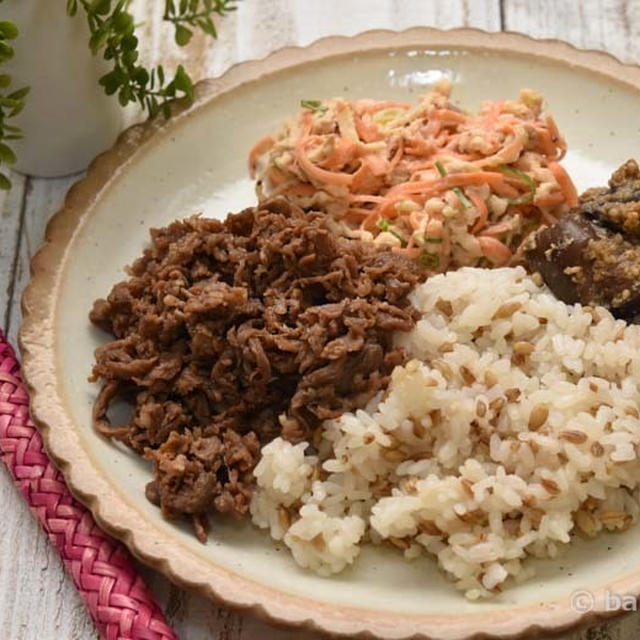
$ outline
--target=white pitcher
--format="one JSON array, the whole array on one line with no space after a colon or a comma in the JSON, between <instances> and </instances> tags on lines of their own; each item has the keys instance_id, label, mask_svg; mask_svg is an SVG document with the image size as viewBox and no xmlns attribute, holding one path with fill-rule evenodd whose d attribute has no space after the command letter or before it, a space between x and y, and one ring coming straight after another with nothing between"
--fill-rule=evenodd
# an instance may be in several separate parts
<instances>
[{"instance_id":1,"label":"white pitcher","mask_svg":"<svg viewBox=\"0 0 640 640\"><path fill-rule=\"evenodd\" d=\"M0 19L15 22L19 30L19 37L9 43L15 48L15 57L0 69L12 73L13 81L9 92L25 85L31 86L24 111L9 122L22 128L25 138L11 143L19 159L14 168L23 173L43 177L61 176L83 170L96 155L110 146L125 124L125 114L114 96L106 96L97 80L111 67L99 56L92 56L88 48L89 32L83 11L71 18L66 15L64 0L6 0L0 4Z\"/></svg>"}]
</instances>

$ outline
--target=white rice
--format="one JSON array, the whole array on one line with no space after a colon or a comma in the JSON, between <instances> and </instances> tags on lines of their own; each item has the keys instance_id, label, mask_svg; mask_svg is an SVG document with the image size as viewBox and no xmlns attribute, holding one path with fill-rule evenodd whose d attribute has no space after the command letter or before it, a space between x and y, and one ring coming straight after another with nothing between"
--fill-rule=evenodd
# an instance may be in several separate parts
<instances>
[{"instance_id":1,"label":"white rice","mask_svg":"<svg viewBox=\"0 0 640 640\"><path fill-rule=\"evenodd\" d=\"M304 455L314 449L305 443L294 446L280 438L265 446L255 473L259 487L251 506L253 521L288 546L297 562L324 575L340 571L356 560L361 542L392 543L411 559L425 552L436 556L441 569L472 599L487 596L531 575L527 556L554 557L576 532L592 536L603 530L625 530L639 515L640 443L640 327L613 318L606 310L562 304L521 269L464 269L431 278L413 293L413 303L423 315L414 330L397 338L415 359L394 371L389 389L365 409L325 423L316 440L316 455Z\"/></svg>"}]
</instances>

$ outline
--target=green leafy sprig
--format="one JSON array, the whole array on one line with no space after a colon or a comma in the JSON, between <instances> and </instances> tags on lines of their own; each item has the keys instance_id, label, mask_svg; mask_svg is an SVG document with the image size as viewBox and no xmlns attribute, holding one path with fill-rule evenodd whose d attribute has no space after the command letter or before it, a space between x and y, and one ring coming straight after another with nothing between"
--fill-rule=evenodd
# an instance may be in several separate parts
<instances>
[{"instance_id":1,"label":"green leafy sprig","mask_svg":"<svg viewBox=\"0 0 640 640\"><path fill-rule=\"evenodd\" d=\"M322 105L321 101L317 100L301 100L299 105L303 108L308 109L314 114L319 113L317 114L323 115L328 111L328 107Z\"/></svg>"},{"instance_id":2,"label":"green leafy sprig","mask_svg":"<svg viewBox=\"0 0 640 640\"><path fill-rule=\"evenodd\" d=\"M125 106L130 103L138 103L152 118L161 113L166 117L170 116L170 100L185 97L189 99L193 98L193 81L182 65L178 66L172 79L168 81L162 64L150 69L139 63L139 41L135 33L134 17L128 10L131 0L67 0L67 14L74 17L80 7L84 10L91 35L88 45L94 55L102 54L104 59L112 63L113 68L98 80L108 95L116 94L121 105ZM235 9L235 0L165 0L165 10L164 19L172 22L175 28L175 40L182 47L191 40L192 32L189 26L201 29L214 37L218 37L212 18L213 14L223 15Z\"/></svg>"},{"instance_id":3,"label":"green leafy sprig","mask_svg":"<svg viewBox=\"0 0 640 640\"><path fill-rule=\"evenodd\" d=\"M0 72L0 165L13 165L16 161L16 154L6 142L23 138L20 128L6 122L21 112L25 104L25 99L30 87L24 87L15 91L7 92L13 82L10 74ZM6 21L0 21L0 65L14 58L14 48L8 43L18 37L18 29L14 23ZM11 183L5 171L0 171L0 189L6 190L11 187Z\"/></svg>"},{"instance_id":4,"label":"green leafy sprig","mask_svg":"<svg viewBox=\"0 0 640 640\"><path fill-rule=\"evenodd\" d=\"M164 20L173 23L175 30L174 35L176 43L180 46L184 46L189 43L193 35L193 29L200 29L215 39L218 35L213 18L214 13L222 17L236 9L236 0L178 0L165 0Z\"/></svg>"}]
</instances>

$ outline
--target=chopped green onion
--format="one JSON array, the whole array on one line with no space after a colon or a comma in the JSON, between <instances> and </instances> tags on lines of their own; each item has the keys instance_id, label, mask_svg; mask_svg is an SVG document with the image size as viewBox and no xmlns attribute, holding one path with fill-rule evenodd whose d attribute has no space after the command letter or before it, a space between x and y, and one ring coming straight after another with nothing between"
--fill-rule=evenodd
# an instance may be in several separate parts
<instances>
[{"instance_id":1,"label":"chopped green onion","mask_svg":"<svg viewBox=\"0 0 640 640\"><path fill-rule=\"evenodd\" d=\"M437 254L431 253L423 250L418 257L418 262L423 266L430 268L437 268L440 263L440 256Z\"/></svg>"},{"instance_id":2,"label":"chopped green onion","mask_svg":"<svg viewBox=\"0 0 640 640\"><path fill-rule=\"evenodd\" d=\"M472 208L472 203L466 196L460 187L453 187L453 191L457 196L465 208ZM448 173L442 163L439 160L434 163L441 177L445 177Z\"/></svg>"},{"instance_id":3,"label":"chopped green onion","mask_svg":"<svg viewBox=\"0 0 640 640\"><path fill-rule=\"evenodd\" d=\"M447 172L442 163L439 160L435 162L435 166L439 173L441 177L445 177L447 174Z\"/></svg>"},{"instance_id":4,"label":"chopped green onion","mask_svg":"<svg viewBox=\"0 0 640 640\"><path fill-rule=\"evenodd\" d=\"M425 242L430 243L439 244L443 242L444 241L443 238L432 238L425 236L424 239Z\"/></svg>"},{"instance_id":5,"label":"chopped green onion","mask_svg":"<svg viewBox=\"0 0 640 640\"><path fill-rule=\"evenodd\" d=\"M322 105L321 101L317 100L301 100L300 103L301 107L307 109L311 110L314 114L318 113L322 115L328 111L328 107Z\"/></svg>"},{"instance_id":6,"label":"chopped green onion","mask_svg":"<svg viewBox=\"0 0 640 640\"><path fill-rule=\"evenodd\" d=\"M407 240L394 230L386 218L382 218L378 221L377 226L384 232L388 232L400 241L401 247L405 247L407 244Z\"/></svg>"},{"instance_id":7,"label":"chopped green onion","mask_svg":"<svg viewBox=\"0 0 640 640\"><path fill-rule=\"evenodd\" d=\"M530 193L519 198L506 199L509 204L528 204L534 201L536 194L537 186L534 180L527 174L512 167L507 166L498 167L498 170L506 174L515 176L527 183L530 188Z\"/></svg>"},{"instance_id":8,"label":"chopped green onion","mask_svg":"<svg viewBox=\"0 0 640 640\"><path fill-rule=\"evenodd\" d=\"M457 196L465 208L470 208L473 206L471 202L464 193L462 189L459 187L455 187L454 186L453 191Z\"/></svg>"}]
</instances>

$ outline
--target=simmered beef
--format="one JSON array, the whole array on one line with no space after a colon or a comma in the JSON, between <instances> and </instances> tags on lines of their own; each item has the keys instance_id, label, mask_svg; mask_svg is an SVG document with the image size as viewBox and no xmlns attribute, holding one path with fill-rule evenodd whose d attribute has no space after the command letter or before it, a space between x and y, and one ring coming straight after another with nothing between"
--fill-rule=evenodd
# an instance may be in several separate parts
<instances>
[{"instance_id":1,"label":"simmered beef","mask_svg":"<svg viewBox=\"0 0 640 640\"><path fill-rule=\"evenodd\" d=\"M581 196L579 206L555 224L540 231L534 236L525 254L531 270L540 272L550 289L564 302L606 306L615 316L630 319L640 314L640 171L636 162L631 159L614 173L607 188L590 189Z\"/></svg>"},{"instance_id":2,"label":"simmered beef","mask_svg":"<svg viewBox=\"0 0 640 640\"><path fill-rule=\"evenodd\" d=\"M199 538L206 536L203 515L212 510L241 514L247 511L252 489L252 474L261 444L280 434L293 441L308 437L321 421L365 404L385 385L394 366L404 361L404 353L392 345L392 332L412 328L415 314L406 297L422 274L413 262L372 244L335 235L322 214L306 214L280 199L227 217L224 222L195 216L151 232L151 245L130 268L130 279L115 285L107 299L95 301L90 317L93 323L114 335L114 340L97 349L93 377L104 382L94 407L95 429L122 442L155 462L155 479L147 488L147 497L160 506L167 517L192 516ZM106 412L117 398L133 403L133 414L127 424L112 426Z\"/></svg>"}]
</instances>

